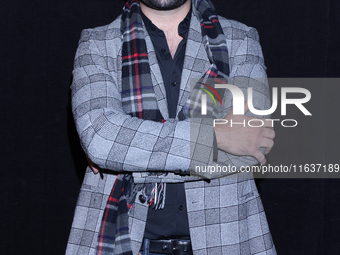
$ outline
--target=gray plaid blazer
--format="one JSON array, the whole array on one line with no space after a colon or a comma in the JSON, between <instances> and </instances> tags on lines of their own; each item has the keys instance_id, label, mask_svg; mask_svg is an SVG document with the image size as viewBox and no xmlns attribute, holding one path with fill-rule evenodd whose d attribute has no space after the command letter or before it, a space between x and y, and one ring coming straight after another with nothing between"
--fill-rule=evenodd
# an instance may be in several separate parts
<instances>
[{"instance_id":1,"label":"gray plaid blazer","mask_svg":"<svg viewBox=\"0 0 340 255\"><path fill-rule=\"evenodd\" d=\"M167 182L185 181L185 187L190 233L194 255L276 254L262 204L252 176L242 173L224 177L216 176L209 183L197 177L182 178L172 173L166 176L150 176L145 173L150 170L171 171L190 167L190 158L201 162L213 164L212 159L213 127L205 121L185 121L171 120L164 123L158 123L132 118L123 112L121 98L121 52L122 44L120 28L120 16L112 23L106 26L83 30L75 58L72 89L72 101L73 113L83 149L92 161L104 169L108 169L101 178L99 174L95 176L88 166L78 199L67 247L66 254L94 254L103 213L111 190L117 176L117 171L132 171L135 182L159 181L158 177ZM266 77L264 61L257 31L240 23L219 17L221 25L224 30L230 59L230 81L237 83L236 78L251 78L255 81L239 87L245 91L248 85L255 87L253 92L255 107L267 110L270 106L268 84L264 81ZM199 78L210 66L202 41L200 23L193 11L184 64L177 113L181 109L190 96L190 78ZM133 254L137 255L141 245L147 216L147 205L138 200L138 193L133 207L129 213L129 222ZM159 109L165 120L169 119L164 86L154 50L149 36L145 32L153 85ZM258 163L253 157L237 157L218 150L218 162L239 167L243 165L252 165ZM225 93L221 113L222 118L232 107L231 94ZM190 129L197 128L196 137L189 134ZM189 147L199 148L197 156ZM197 137L206 137L198 142Z\"/></svg>"}]
</instances>

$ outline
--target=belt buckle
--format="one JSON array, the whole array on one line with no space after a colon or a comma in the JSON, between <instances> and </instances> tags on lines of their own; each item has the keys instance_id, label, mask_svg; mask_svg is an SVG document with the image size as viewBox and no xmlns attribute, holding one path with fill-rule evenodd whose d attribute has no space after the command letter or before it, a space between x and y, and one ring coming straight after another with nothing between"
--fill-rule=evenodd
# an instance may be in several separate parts
<instances>
[{"instance_id":1,"label":"belt buckle","mask_svg":"<svg viewBox=\"0 0 340 255\"><path fill-rule=\"evenodd\" d=\"M172 255L188 255L189 249L189 247L190 243L188 241L178 240L173 240L172 243Z\"/></svg>"}]
</instances>

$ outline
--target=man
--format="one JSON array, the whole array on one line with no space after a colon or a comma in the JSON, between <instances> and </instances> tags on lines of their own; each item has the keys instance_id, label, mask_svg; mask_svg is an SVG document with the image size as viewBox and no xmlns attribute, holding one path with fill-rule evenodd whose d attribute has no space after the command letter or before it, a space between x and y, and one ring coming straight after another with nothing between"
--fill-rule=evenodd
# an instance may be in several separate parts
<instances>
[{"instance_id":1,"label":"man","mask_svg":"<svg viewBox=\"0 0 340 255\"><path fill-rule=\"evenodd\" d=\"M255 84L253 102L258 108L268 109L268 85L264 82L265 68L256 30L239 23L216 16L212 3L208 0L129 0L124 8L122 15L109 25L83 31L75 59L74 78L72 86L72 99L73 113L83 149L88 157L89 164L78 200L66 253L71 254L224 254L276 254L260 199L253 179L248 174L238 173L233 175L201 173L193 171L195 164L212 165L217 163L237 167L265 162L265 155L271 150L275 134L269 124L256 128L236 126L218 125L214 128L211 119L192 115L195 104L190 103L190 78L227 80L244 89L244 84L239 84L238 78L248 78L247 86ZM231 94L226 92L222 96L223 107L219 109L220 118L237 122L252 119L247 115L233 116Z\"/></svg>"}]
</instances>

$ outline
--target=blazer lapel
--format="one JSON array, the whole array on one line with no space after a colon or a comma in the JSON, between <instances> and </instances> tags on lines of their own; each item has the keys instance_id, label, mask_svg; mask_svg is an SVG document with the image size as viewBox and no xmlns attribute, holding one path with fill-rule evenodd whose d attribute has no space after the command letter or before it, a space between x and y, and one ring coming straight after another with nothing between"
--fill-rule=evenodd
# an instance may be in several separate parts
<instances>
[{"instance_id":1,"label":"blazer lapel","mask_svg":"<svg viewBox=\"0 0 340 255\"><path fill-rule=\"evenodd\" d=\"M210 68L211 64L207 56L204 46L202 42L202 37L200 23L193 11L191 19L190 26L186 48L185 56L182 74L180 87L180 91L176 114L178 115L184 105L190 96L190 82L191 78L201 78L206 71Z\"/></svg>"},{"instance_id":2,"label":"blazer lapel","mask_svg":"<svg viewBox=\"0 0 340 255\"><path fill-rule=\"evenodd\" d=\"M157 100L159 109L162 115L165 120L169 118L169 116L167 104L166 93L162 76L158 63L157 57L150 37L147 32L145 32L146 36L145 37L146 44L147 46L148 54L150 69L154 92Z\"/></svg>"}]
</instances>

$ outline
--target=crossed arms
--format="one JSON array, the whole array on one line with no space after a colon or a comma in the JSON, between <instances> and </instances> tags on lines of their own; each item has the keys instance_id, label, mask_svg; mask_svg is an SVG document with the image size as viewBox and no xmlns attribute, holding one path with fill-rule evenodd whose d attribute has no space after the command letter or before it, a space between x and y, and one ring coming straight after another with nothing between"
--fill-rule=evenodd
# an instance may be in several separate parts
<instances>
[{"instance_id":1,"label":"crossed arms","mask_svg":"<svg viewBox=\"0 0 340 255\"><path fill-rule=\"evenodd\" d=\"M247 164L265 163L265 158L259 147L265 148L265 154L269 152L273 145L274 131L268 126L257 128L244 127L230 128L224 125L217 125L215 129L211 126L204 125L199 121L193 122L189 119L182 121L172 119L162 123L132 117L123 111L120 93L119 80L117 73L116 56L110 59L110 55L101 47L100 39L96 38L92 30L86 30L82 36L76 55L73 75L72 92L72 107L76 125L84 151L88 157L90 165L95 173L101 168L116 171L143 172L148 171L161 171L172 172L180 169L189 170L191 161L190 148L195 147L202 147L202 142L208 148L205 163L208 164L212 163L212 149L213 135L215 131L219 152L219 160L223 158L223 163L236 165ZM235 80L239 77L248 77L252 79L262 79L266 77L264 64L256 30L251 28L242 42L233 48L230 60L231 69L230 76L231 80ZM267 109L269 101L268 83L260 83L263 88L254 93L254 100L259 108ZM224 101L224 118L229 119L251 118L245 115L233 116L230 101ZM189 131L193 126L202 131L205 137L204 141L192 140Z\"/></svg>"}]
</instances>

